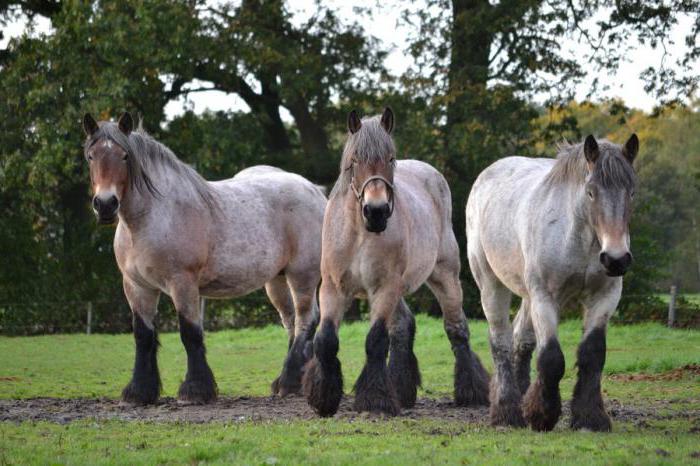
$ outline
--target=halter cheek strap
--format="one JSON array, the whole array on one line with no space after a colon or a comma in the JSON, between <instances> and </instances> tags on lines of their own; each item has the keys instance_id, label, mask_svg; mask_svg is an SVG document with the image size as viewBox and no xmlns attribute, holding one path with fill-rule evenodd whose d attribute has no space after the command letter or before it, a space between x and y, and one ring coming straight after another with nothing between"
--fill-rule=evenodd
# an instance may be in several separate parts
<instances>
[{"instance_id":1,"label":"halter cheek strap","mask_svg":"<svg viewBox=\"0 0 700 466\"><path fill-rule=\"evenodd\" d=\"M368 177L362 185L359 191L355 188L355 179L353 175L351 182L351 187L354 193L357 200L362 208L364 204L364 192L369 183L376 180L382 181L386 185L389 196L389 202L390 208L389 217L393 214L394 208L394 185L385 178L379 175L373 175L375 176Z\"/></svg>"}]
</instances>

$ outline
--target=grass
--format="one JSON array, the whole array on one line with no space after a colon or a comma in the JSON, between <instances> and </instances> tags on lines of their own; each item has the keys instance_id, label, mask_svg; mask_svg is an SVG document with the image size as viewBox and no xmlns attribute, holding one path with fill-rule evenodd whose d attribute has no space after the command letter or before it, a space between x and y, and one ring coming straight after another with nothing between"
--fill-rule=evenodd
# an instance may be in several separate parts
<instances>
[{"instance_id":1,"label":"grass","mask_svg":"<svg viewBox=\"0 0 700 466\"><path fill-rule=\"evenodd\" d=\"M572 433L560 424L554 433L540 434L524 430L501 430L456 422L401 419L314 420L196 424L111 421L79 421L64 425L45 423L0 423L0 464L143 464L180 463L309 464L388 464L425 463L476 464L585 463L594 464L672 464L699 461L690 456L700 451L696 433L700 424L692 419L675 416L641 425L616 423L612 434ZM133 359L133 341L130 335L62 335L58 336L0 337L0 398L63 397L117 397L128 380ZM655 323L610 327L608 334L608 350L603 385L607 397L642 406L654 400L673 400L664 409L679 411L700 409L700 378L691 376L670 380L627 380L624 375L659 374L687 365L700 363L700 331L669 329ZM286 347L285 332L278 326L211 333L206 336L210 362L222 395L268 395L270 383L280 370ZM440 321L419 315L415 350L424 376L420 397L449 397L451 392L453 358ZM177 333L161 335L160 364L165 396L174 396L185 372L186 357ZM364 359L363 343L368 329L366 321L342 326L340 356L348 390L358 375ZM567 364L561 397L570 398L575 372L574 363L581 325L578 320L562 323L559 333ZM473 346L491 372L492 368L484 322L471 322Z\"/></svg>"},{"instance_id":2,"label":"grass","mask_svg":"<svg viewBox=\"0 0 700 466\"><path fill-rule=\"evenodd\" d=\"M700 306L700 293L684 293L680 295L684 298L684 299L690 303ZM660 293L656 295L664 302L668 304L670 300L670 293Z\"/></svg>"}]
</instances>

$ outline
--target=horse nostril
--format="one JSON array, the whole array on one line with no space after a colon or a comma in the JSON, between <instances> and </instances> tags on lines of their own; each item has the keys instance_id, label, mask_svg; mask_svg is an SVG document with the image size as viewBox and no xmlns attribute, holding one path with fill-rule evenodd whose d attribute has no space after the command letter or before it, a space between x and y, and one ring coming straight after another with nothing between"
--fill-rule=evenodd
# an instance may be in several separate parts
<instances>
[{"instance_id":1,"label":"horse nostril","mask_svg":"<svg viewBox=\"0 0 700 466\"><path fill-rule=\"evenodd\" d=\"M601 252L599 257L601 264L607 268L610 266L610 257L607 253L603 252Z\"/></svg>"},{"instance_id":2,"label":"horse nostril","mask_svg":"<svg viewBox=\"0 0 700 466\"><path fill-rule=\"evenodd\" d=\"M363 207L363 215L367 218L369 218L371 215L371 209L369 205L365 204Z\"/></svg>"},{"instance_id":3,"label":"horse nostril","mask_svg":"<svg viewBox=\"0 0 700 466\"><path fill-rule=\"evenodd\" d=\"M99 198L100 197L95 196L92 203L95 210L99 210L101 206L101 202Z\"/></svg>"},{"instance_id":4,"label":"horse nostril","mask_svg":"<svg viewBox=\"0 0 700 466\"><path fill-rule=\"evenodd\" d=\"M107 202L107 203L106 207L110 208L113 211L117 209L119 205L119 202L116 196L112 196Z\"/></svg>"}]
</instances>

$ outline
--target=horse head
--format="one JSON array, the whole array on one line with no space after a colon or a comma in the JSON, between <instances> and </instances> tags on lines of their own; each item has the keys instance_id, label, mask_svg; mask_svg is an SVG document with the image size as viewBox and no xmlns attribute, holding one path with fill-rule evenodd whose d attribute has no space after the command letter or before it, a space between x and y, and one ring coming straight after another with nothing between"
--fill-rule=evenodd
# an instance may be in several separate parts
<instances>
[{"instance_id":1,"label":"horse head","mask_svg":"<svg viewBox=\"0 0 700 466\"><path fill-rule=\"evenodd\" d=\"M83 119L83 127L88 139L85 149L85 156L89 164L89 170L93 195L92 204L97 220L101 224L111 224L115 222L129 179L129 154L126 148L107 133L101 131L101 126L111 124L103 122L100 126L88 112ZM119 130L124 138L128 138L133 128L133 119L129 113L124 113L120 118L117 125Z\"/></svg>"},{"instance_id":2,"label":"horse head","mask_svg":"<svg viewBox=\"0 0 700 466\"><path fill-rule=\"evenodd\" d=\"M589 220L595 232L601 247L599 259L609 276L622 276L632 263L632 255L630 249L629 224L632 207L632 202L635 192L636 178L632 164L638 152L639 144L638 137L634 133L623 147L607 143L603 152L594 137L589 134L584 143L584 153L588 166L588 175L585 186L588 206Z\"/></svg>"},{"instance_id":3,"label":"horse head","mask_svg":"<svg viewBox=\"0 0 700 466\"><path fill-rule=\"evenodd\" d=\"M349 115L347 124L350 134L344 152L344 159L348 158L345 170L351 170L350 186L360 206L361 213L365 227L369 231L379 234L386 229L388 220L394 212L394 181L395 157L396 153L391 134L394 122L394 116L392 110L387 107L381 116L362 120L354 109Z\"/></svg>"}]
</instances>

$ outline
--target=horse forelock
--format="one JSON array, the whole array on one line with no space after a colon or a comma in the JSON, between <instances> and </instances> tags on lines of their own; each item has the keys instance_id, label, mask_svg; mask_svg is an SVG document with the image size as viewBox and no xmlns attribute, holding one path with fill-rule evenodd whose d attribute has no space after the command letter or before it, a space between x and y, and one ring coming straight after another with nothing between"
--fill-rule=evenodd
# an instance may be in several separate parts
<instances>
[{"instance_id":1,"label":"horse forelock","mask_svg":"<svg viewBox=\"0 0 700 466\"><path fill-rule=\"evenodd\" d=\"M200 198L210 206L214 205L212 195L207 183L192 167L178 159L168 147L154 139L143 129L141 125L127 136L121 131L116 123L110 122L104 122L100 126L98 131L88 139L85 146L86 150L100 139L106 138L118 145L128 154L127 167L131 185L143 194L149 194L157 199L161 194L153 181L158 172L169 172L175 175L180 179L188 182Z\"/></svg>"},{"instance_id":2,"label":"horse forelock","mask_svg":"<svg viewBox=\"0 0 700 466\"><path fill-rule=\"evenodd\" d=\"M636 182L636 175L631 163L625 159L621 146L617 145L606 140L598 140L599 158L595 163L591 177L605 188L621 188L629 190L634 189ZM589 174L588 164L583 149L583 143L575 144L563 143L558 146L559 151L555 165L547 176L548 182L556 184L564 183L575 184L584 184Z\"/></svg>"},{"instance_id":3,"label":"horse forelock","mask_svg":"<svg viewBox=\"0 0 700 466\"><path fill-rule=\"evenodd\" d=\"M375 116L362 119L362 125L360 130L349 136L344 147L340 167L340 175L332 192L345 192L349 188L352 178L352 164L353 160L360 164L373 164L383 162L387 162L391 157L395 157L396 151L393 139L389 133L381 126L381 116Z\"/></svg>"}]
</instances>

